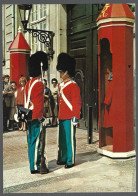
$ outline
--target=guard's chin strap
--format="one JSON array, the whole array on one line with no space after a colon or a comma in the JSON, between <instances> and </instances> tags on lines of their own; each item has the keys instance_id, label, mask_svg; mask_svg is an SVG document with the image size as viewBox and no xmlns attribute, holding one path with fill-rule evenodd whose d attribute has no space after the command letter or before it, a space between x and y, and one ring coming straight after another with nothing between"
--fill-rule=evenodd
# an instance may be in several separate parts
<instances>
[{"instance_id":1,"label":"guard's chin strap","mask_svg":"<svg viewBox=\"0 0 138 196\"><path fill-rule=\"evenodd\" d=\"M66 71L62 76L61 78L63 79L64 76L68 74L68 71Z\"/></svg>"}]
</instances>

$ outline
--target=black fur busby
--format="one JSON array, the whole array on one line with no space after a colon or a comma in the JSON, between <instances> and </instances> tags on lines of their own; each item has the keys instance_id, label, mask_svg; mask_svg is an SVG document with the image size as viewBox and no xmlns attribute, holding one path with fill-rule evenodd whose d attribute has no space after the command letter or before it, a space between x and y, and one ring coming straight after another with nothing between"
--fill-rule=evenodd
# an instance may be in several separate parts
<instances>
[{"instance_id":1,"label":"black fur busby","mask_svg":"<svg viewBox=\"0 0 138 196\"><path fill-rule=\"evenodd\" d=\"M58 62L56 67L57 71L62 71L64 72L68 71L69 76L72 77L75 75L75 67L76 63L75 59L66 53L60 53L58 56Z\"/></svg>"},{"instance_id":2,"label":"black fur busby","mask_svg":"<svg viewBox=\"0 0 138 196\"><path fill-rule=\"evenodd\" d=\"M32 77L36 77L40 75L41 75L41 61L43 64L42 68L44 72L45 71L48 69L48 61L47 54L45 52L41 51L37 51L37 52L31 55L29 59L29 65L28 63L29 69L28 68L29 72L29 76Z\"/></svg>"}]
</instances>

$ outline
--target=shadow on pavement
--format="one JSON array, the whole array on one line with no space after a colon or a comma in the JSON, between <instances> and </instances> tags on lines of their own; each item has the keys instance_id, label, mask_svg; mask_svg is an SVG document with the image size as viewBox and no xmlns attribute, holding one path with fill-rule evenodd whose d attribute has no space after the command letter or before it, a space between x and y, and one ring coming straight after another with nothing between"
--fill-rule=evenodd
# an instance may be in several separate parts
<instances>
[{"instance_id":1,"label":"shadow on pavement","mask_svg":"<svg viewBox=\"0 0 138 196\"><path fill-rule=\"evenodd\" d=\"M91 162L99 160L99 159L103 157L101 155L96 152L98 151L92 151L94 152L90 152L80 153L76 155L76 161L75 166L78 166L86 162ZM56 159L52 160L48 162L48 166L50 170L50 172L52 172L57 170L65 166L63 165L57 165L56 163Z\"/></svg>"},{"instance_id":2,"label":"shadow on pavement","mask_svg":"<svg viewBox=\"0 0 138 196\"><path fill-rule=\"evenodd\" d=\"M65 166L63 165L57 165L56 162L58 160L55 159L48 162L49 173L50 173L59 169Z\"/></svg>"},{"instance_id":3,"label":"shadow on pavement","mask_svg":"<svg viewBox=\"0 0 138 196\"><path fill-rule=\"evenodd\" d=\"M95 151L89 152L80 153L76 155L76 165L79 165L86 162L90 162L99 160L99 159L103 157L98 153L97 153L96 149Z\"/></svg>"}]
</instances>

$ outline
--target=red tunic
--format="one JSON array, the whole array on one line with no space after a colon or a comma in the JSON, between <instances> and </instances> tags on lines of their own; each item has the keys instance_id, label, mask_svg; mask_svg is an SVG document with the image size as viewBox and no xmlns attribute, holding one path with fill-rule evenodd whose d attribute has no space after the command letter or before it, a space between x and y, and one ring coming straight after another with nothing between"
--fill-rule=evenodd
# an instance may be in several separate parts
<instances>
[{"instance_id":1,"label":"red tunic","mask_svg":"<svg viewBox=\"0 0 138 196\"><path fill-rule=\"evenodd\" d=\"M110 81L109 80L107 88L104 102L105 106L105 111L104 118L103 127L108 128L106 127L111 127L113 126L112 121L112 99L113 87L113 83L114 82Z\"/></svg>"},{"instance_id":2,"label":"red tunic","mask_svg":"<svg viewBox=\"0 0 138 196\"><path fill-rule=\"evenodd\" d=\"M72 106L72 111L65 102L62 96L61 95L60 91L61 89L60 85L58 86L59 88L59 106L58 119L64 120L67 119L71 119L73 117L77 117L75 118L80 119L81 100L80 93L80 89L78 85L74 82L73 82L67 86L63 89L63 92L65 96ZM69 81L67 81L63 84L65 84Z\"/></svg>"},{"instance_id":3,"label":"red tunic","mask_svg":"<svg viewBox=\"0 0 138 196\"><path fill-rule=\"evenodd\" d=\"M32 104L33 102L32 118L33 119L39 119L39 121L42 117L44 113L44 86L42 82L40 81L36 83L33 87L31 93L31 99L30 97ZM25 87L26 97L28 96L28 90L29 84L31 85L33 81L37 79L38 78L32 78L30 83L30 80L28 81Z\"/></svg>"},{"instance_id":4,"label":"red tunic","mask_svg":"<svg viewBox=\"0 0 138 196\"><path fill-rule=\"evenodd\" d=\"M19 104L20 105L24 105L24 87L19 87L17 91L16 105Z\"/></svg>"}]
</instances>

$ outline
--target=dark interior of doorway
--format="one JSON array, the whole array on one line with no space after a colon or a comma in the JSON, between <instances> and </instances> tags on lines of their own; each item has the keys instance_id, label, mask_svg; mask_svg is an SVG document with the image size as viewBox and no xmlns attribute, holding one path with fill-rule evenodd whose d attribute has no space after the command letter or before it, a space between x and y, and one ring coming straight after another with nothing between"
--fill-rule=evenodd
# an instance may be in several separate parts
<instances>
[{"instance_id":1,"label":"dark interior of doorway","mask_svg":"<svg viewBox=\"0 0 138 196\"><path fill-rule=\"evenodd\" d=\"M109 77L107 70L111 71L112 73L112 55L110 51L110 44L108 39L104 38L101 40L100 41L100 48L101 46L100 52L101 50L100 57L100 86L101 86L100 90L101 90L100 94L100 98L101 118L98 120L100 120L101 128L100 132L101 136L101 147L104 147L104 149L108 149L108 150L112 151L113 145L113 127L104 127L103 124L105 112L105 106L104 101L107 88L108 82L108 75Z\"/></svg>"}]
</instances>

